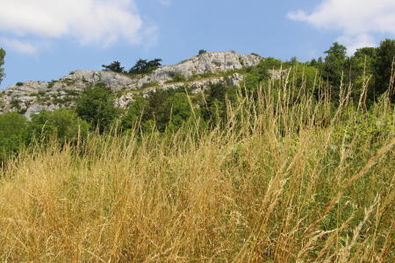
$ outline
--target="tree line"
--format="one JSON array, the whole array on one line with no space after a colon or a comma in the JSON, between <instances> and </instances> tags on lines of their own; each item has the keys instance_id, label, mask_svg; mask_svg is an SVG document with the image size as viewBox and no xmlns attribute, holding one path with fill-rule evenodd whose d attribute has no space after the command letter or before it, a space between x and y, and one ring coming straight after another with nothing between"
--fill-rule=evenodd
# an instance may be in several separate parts
<instances>
[{"instance_id":1,"label":"tree line","mask_svg":"<svg viewBox=\"0 0 395 263\"><path fill-rule=\"evenodd\" d=\"M91 133L108 134L114 132L126 134L133 130L139 134L143 134L155 132L162 133L173 132L185 125L198 125L203 129L210 129L227 122L228 112L241 96L257 97L258 87L265 82L271 82L273 87L281 90L285 82L296 87L294 94L287 94L290 104L297 104L300 97L300 91L313 94L316 100L320 100L322 90L326 89L330 93L335 108L342 91L352 89L351 98L357 100L366 89L366 104L372 103L386 92L394 103L394 74L395 40L385 40L376 48L360 48L351 56L347 56L347 48L335 42L325 53L326 57L304 62L299 62L294 58L288 61L282 61L272 58L265 58L259 65L242 69L241 73L245 76L243 84L239 87L228 86L224 84L211 85L203 92L194 94L188 86L167 90L158 90L145 96L137 95L127 109L119 109L114 106L115 95L106 85L99 84L86 88L79 96L74 107L70 109L61 109L53 111L43 111L32 116L30 121L16 113L6 113L0 115L0 163L17 154L20 149L34 143L44 144L54 138L61 143L75 143L82 140ZM160 60L156 59L151 61L140 60L127 72L133 74L140 74L144 72L148 72L160 64ZM104 66L105 70L125 72L119 63L113 63L108 66ZM0 66L4 61L5 51L0 49ZM279 76L274 80L272 70L279 72ZM1 68L0 77L4 75ZM286 82L281 78L287 78Z\"/></svg>"}]
</instances>

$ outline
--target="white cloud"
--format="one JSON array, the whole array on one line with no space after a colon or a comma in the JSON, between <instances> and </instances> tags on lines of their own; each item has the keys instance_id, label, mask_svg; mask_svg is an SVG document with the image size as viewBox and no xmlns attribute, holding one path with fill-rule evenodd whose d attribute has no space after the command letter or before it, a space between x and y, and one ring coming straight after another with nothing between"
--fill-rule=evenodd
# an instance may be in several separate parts
<instances>
[{"instance_id":1,"label":"white cloud","mask_svg":"<svg viewBox=\"0 0 395 263\"><path fill-rule=\"evenodd\" d=\"M21 41L16 39L0 38L0 46L5 47L8 49L11 49L20 53L27 54L36 54L38 51L38 47L37 43L34 43L26 41Z\"/></svg>"},{"instance_id":2,"label":"white cloud","mask_svg":"<svg viewBox=\"0 0 395 263\"><path fill-rule=\"evenodd\" d=\"M0 31L8 35L12 35L15 40L20 42L21 37L31 37L45 39L54 39L65 38L70 39L84 45L92 45L107 46L121 40L125 40L131 43L141 43L142 39L143 21L138 13L133 0L22 0L0 0Z\"/></svg>"},{"instance_id":3,"label":"white cloud","mask_svg":"<svg viewBox=\"0 0 395 263\"><path fill-rule=\"evenodd\" d=\"M375 40L373 36L370 35L365 33L360 33L362 34L352 35L343 35L337 38L337 42L341 43L346 46L347 46L349 55L352 55L358 48L365 47L371 47L376 46Z\"/></svg>"},{"instance_id":4,"label":"white cloud","mask_svg":"<svg viewBox=\"0 0 395 263\"><path fill-rule=\"evenodd\" d=\"M355 51L355 49L364 46L369 46L373 45L375 41L373 35L374 33L378 33L395 35L395 0L323 0L313 12L309 13L299 10L288 13L288 18L306 22L320 29L331 29L340 30L342 34L337 41L342 41L348 46L351 51Z\"/></svg>"}]
</instances>

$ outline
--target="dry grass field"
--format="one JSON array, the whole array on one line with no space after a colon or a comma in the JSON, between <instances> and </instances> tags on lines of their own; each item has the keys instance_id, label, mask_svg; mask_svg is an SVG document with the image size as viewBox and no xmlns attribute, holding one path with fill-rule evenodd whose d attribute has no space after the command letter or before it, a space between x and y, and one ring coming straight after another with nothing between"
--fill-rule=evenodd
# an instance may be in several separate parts
<instances>
[{"instance_id":1,"label":"dry grass field","mask_svg":"<svg viewBox=\"0 0 395 263\"><path fill-rule=\"evenodd\" d=\"M45 147L32 145L4 167L0 174L0 262L343 262L395 262L395 142L394 109L385 96L367 110L362 93L360 100L352 101L349 97L349 89L345 86L336 108L320 90L321 100L315 100L316 92L303 92L286 83L277 90L268 81L255 96L240 96L238 103L228 107L227 123L211 129L201 127L198 120L192 124L187 124L176 132L161 134L155 132L141 136L134 132L129 135L91 135L76 145L60 145L54 142Z\"/></svg>"}]
</instances>

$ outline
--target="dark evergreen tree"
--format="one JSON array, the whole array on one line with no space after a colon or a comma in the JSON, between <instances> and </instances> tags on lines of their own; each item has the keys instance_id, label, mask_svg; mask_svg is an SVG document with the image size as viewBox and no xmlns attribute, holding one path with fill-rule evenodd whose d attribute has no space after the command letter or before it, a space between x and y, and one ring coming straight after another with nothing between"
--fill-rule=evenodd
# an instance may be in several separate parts
<instances>
[{"instance_id":1,"label":"dark evergreen tree","mask_svg":"<svg viewBox=\"0 0 395 263\"><path fill-rule=\"evenodd\" d=\"M377 49L372 47L365 47L357 50L354 55L347 59L345 65L345 76L348 82L353 85L353 95L354 99L358 100L365 85L367 85L367 99L372 100L374 96L375 83L374 74L374 65L376 58Z\"/></svg>"},{"instance_id":2,"label":"dark evergreen tree","mask_svg":"<svg viewBox=\"0 0 395 263\"><path fill-rule=\"evenodd\" d=\"M198 55L203 55L201 54L207 53L207 51L203 49L201 49L200 51L199 49Z\"/></svg>"},{"instance_id":3,"label":"dark evergreen tree","mask_svg":"<svg viewBox=\"0 0 395 263\"><path fill-rule=\"evenodd\" d=\"M346 52L347 50L345 46L339 44L339 43L335 42L325 53L326 54L325 60L322 66L322 77L330 82L333 86L337 88L340 84L341 78L346 60Z\"/></svg>"},{"instance_id":4,"label":"dark evergreen tree","mask_svg":"<svg viewBox=\"0 0 395 263\"><path fill-rule=\"evenodd\" d=\"M161 59L156 59L148 61L149 60L139 59L136 63L129 71L130 74L146 74L151 72L161 66Z\"/></svg>"},{"instance_id":5,"label":"dark evergreen tree","mask_svg":"<svg viewBox=\"0 0 395 263\"><path fill-rule=\"evenodd\" d=\"M5 54L5 50L0 48L0 85L2 81L5 74L4 73L4 68L2 67L4 63L4 59L6 52Z\"/></svg>"},{"instance_id":6,"label":"dark evergreen tree","mask_svg":"<svg viewBox=\"0 0 395 263\"><path fill-rule=\"evenodd\" d=\"M123 73L124 71L124 67L122 67L120 62L119 61L115 61L110 64L108 65L102 65L102 66L105 72L106 71L110 71L119 73Z\"/></svg>"},{"instance_id":7,"label":"dark evergreen tree","mask_svg":"<svg viewBox=\"0 0 395 263\"><path fill-rule=\"evenodd\" d=\"M376 83L375 95L378 96L385 92L388 88L391 92L390 96L393 103L395 100L394 84L394 80L390 81L392 76L394 79L395 69L395 40L385 39L387 40L382 41L380 45L377 50L377 57L376 61L374 65L375 71L375 85Z\"/></svg>"}]
</instances>

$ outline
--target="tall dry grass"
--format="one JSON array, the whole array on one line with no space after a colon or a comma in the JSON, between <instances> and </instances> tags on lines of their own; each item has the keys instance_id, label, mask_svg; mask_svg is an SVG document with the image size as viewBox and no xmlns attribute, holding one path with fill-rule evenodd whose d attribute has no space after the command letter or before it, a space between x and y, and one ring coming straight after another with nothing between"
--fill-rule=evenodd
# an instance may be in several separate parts
<instances>
[{"instance_id":1,"label":"tall dry grass","mask_svg":"<svg viewBox=\"0 0 395 263\"><path fill-rule=\"evenodd\" d=\"M339 104L335 107L329 99L328 91L318 85L315 91L307 91L305 86L295 87L288 78L277 88L273 80L263 85L255 95L240 96L237 104L228 105L228 123L213 130L203 130L199 124L186 126L174 133L163 135L155 133L141 137L133 134L129 136L90 136L87 141L76 146L60 146L55 142L44 148L37 146L22 154L7 166L0 177L0 262L395 262L395 215L394 108L385 97L367 111L362 97L355 104L350 98L351 86L342 86Z\"/></svg>"}]
</instances>

